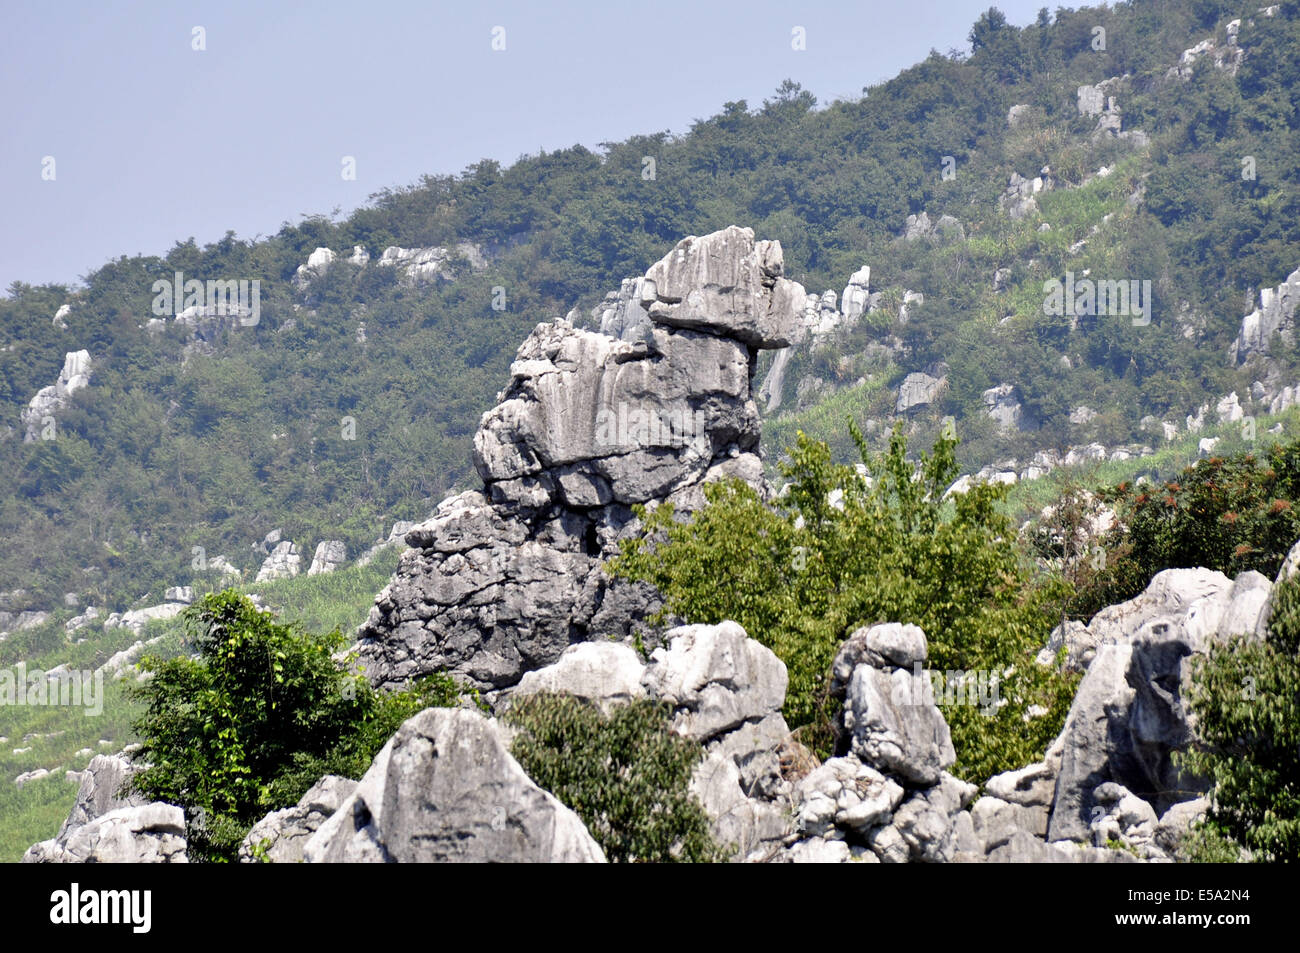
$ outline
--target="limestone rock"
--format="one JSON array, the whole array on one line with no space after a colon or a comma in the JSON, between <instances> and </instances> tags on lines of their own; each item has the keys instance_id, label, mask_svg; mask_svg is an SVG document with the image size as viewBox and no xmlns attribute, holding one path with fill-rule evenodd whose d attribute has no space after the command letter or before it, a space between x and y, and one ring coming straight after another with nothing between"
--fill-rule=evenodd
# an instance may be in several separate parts
<instances>
[{"instance_id":1,"label":"limestone rock","mask_svg":"<svg viewBox=\"0 0 1300 953\"><path fill-rule=\"evenodd\" d=\"M24 854L23 863L187 863L184 813L180 807L154 802L142 806L118 808L70 830L65 837L35 845Z\"/></svg>"},{"instance_id":2,"label":"limestone rock","mask_svg":"<svg viewBox=\"0 0 1300 953\"><path fill-rule=\"evenodd\" d=\"M47 417L52 417L66 406L70 397L79 390L87 386L93 369L89 352L85 349L66 353L63 366L55 383L38 391L21 415L21 420L25 428L24 442L34 442L44 431Z\"/></svg>"},{"instance_id":3,"label":"limestone rock","mask_svg":"<svg viewBox=\"0 0 1300 953\"><path fill-rule=\"evenodd\" d=\"M470 243L460 243L451 248L442 246L409 248L394 246L386 247L377 263L380 267L398 267L408 283L419 283L440 280L452 280L455 276L455 261L465 261L472 270L480 270L487 266L487 260L480 246Z\"/></svg>"},{"instance_id":4,"label":"limestone rock","mask_svg":"<svg viewBox=\"0 0 1300 953\"><path fill-rule=\"evenodd\" d=\"M928 406L935 401L946 383L946 377L934 377L921 372L913 372L906 376L900 386L895 406L895 413L903 413Z\"/></svg>"},{"instance_id":5,"label":"limestone rock","mask_svg":"<svg viewBox=\"0 0 1300 953\"><path fill-rule=\"evenodd\" d=\"M318 543L310 566L307 573L309 576L319 574L332 572L342 566L346 561L347 557L346 546L341 540L325 540Z\"/></svg>"},{"instance_id":6,"label":"limestone rock","mask_svg":"<svg viewBox=\"0 0 1300 953\"><path fill-rule=\"evenodd\" d=\"M541 692L563 693L590 701L607 714L614 705L646 697L647 693L642 683L646 668L632 647L618 643L593 641L568 646L555 663L547 667L526 673L510 694L511 699Z\"/></svg>"},{"instance_id":7,"label":"limestone rock","mask_svg":"<svg viewBox=\"0 0 1300 953\"><path fill-rule=\"evenodd\" d=\"M1008 433L1032 429L1029 416L1020 402L1017 388L1013 384L1005 383L983 392L981 396L987 414L997 425L999 432Z\"/></svg>"},{"instance_id":8,"label":"limestone rock","mask_svg":"<svg viewBox=\"0 0 1300 953\"><path fill-rule=\"evenodd\" d=\"M474 437L474 461L484 486L440 503L435 515L408 534L409 550L358 634L361 661L374 683L391 686L441 668L484 690L513 686L528 671L555 663L568 646L598 634L620 640L639 634L652 638L644 621L661 603L650 586L609 578L601 566L638 527L631 506L669 501L682 513L703 504L703 483L735 476L762 487L758 412L750 391L759 347L785 347L798 327L806 295L783 277L780 244L754 240L752 230L734 227L681 242L643 277L625 283L598 308L602 332L580 330L564 319L539 325L518 350L509 381Z\"/></svg>"},{"instance_id":9,"label":"limestone rock","mask_svg":"<svg viewBox=\"0 0 1300 953\"><path fill-rule=\"evenodd\" d=\"M869 265L865 265L851 275L841 297L841 310L846 319L855 319L868 309L870 294L869 288L871 271Z\"/></svg>"},{"instance_id":10,"label":"limestone rock","mask_svg":"<svg viewBox=\"0 0 1300 953\"><path fill-rule=\"evenodd\" d=\"M532 782L509 753L497 728L479 712L461 709L428 709L408 720L381 751L350 797L319 828L302 849L306 862L604 862L603 852L574 813Z\"/></svg>"},{"instance_id":11,"label":"limestone rock","mask_svg":"<svg viewBox=\"0 0 1300 953\"><path fill-rule=\"evenodd\" d=\"M315 278L324 275L337 257L331 249L324 247L317 247L308 257L304 265L299 266L295 273L295 282L301 286Z\"/></svg>"},{"instance_id":12,"label":"limestone rock","mask_svg":"<svg viewBox=\"0 0 1300 953\"><path fill-rule=\"evenodd\" d=\"M650 317L658 324L723 334L755 347L784 347L792 343L796 317L802 309L804 296L802 287L782 277L783 261L780 243L754 240L753 230L734 226L701 238L687 237L647 272L645 279L654 285L656 300L649 308Z\"/></svg>"},{"instance_id":13,"label":"limestone rock","mask_svg":"<svg viewBox=\"0 0 1300 953\"><path fill-rule=\"evenodd\" d=\"M956 760L949 729L934 700L931 682L916 660L914 670L889 666L887 662L872 665L869 650L845 682L836 677L836 684L844 685L843 727L849 738L850 750L863 762L886 774L895 775L913 785L932 785L938 782L945 768ZM844 668L842 661L835 668Z\"/></svg>"},{"instance_id":14,"label":"limestone rock","mask_svg":"<svg viewBox=\"0 0 1300 953\"><path fill-rule=\"evenodd\" d=\"M1063 756L1052 808L1049 840L1086 840L1090 835L1094 791L1108 780L1142 794L1157 813L1203 787L1205 781L1184 776L1175 767L1171 756L1190 742L1191 729L1183 699L1188 687L1194 656L1204 653L1213 642L1237 633L1258 634L1264 629L1270 585L1259 573L1245 573L1232 582L1220 573L1202 569L1174 569L1158 573L1141 596L1100 611L1086 627L1074 627L1066 637L1067 657L1088 670L1078 689L1062 734Z\"/></svg>"},{"instance_id":15,"label":"limestone rock","mask_svg":"<svg viewBox=\"0 0 1300 953\"><path fill-rule=\"evenodd\" d=\"M905 792L901 785L853 757L836 757L828 760L800 781L797 794L800 805L797 821L800 831L807 836L821 836L840 828L866 835L875 828L891 822L894 811L903 800Z\"/></svg>"},{"instance_id":16,"label":"limestone rock","mask_svg":"<svg viewBox=\"0 0 1300 953\"><path fill-rule=\"evenodd\" d=\"M287 540L276 543L275 548L263 563L256 576L255 582L263 582L283 578L292 578L299 574L301 563L301 554L295 544Z\"/></svg>"},{"instance_id":17,"label":"limestone rock","mask_svg":"<svg viewBox=\"0 0 1300 953\"><path fill-rule=\"evenodd\" d=\"M273 812L254 825L239 847L239 859L244 862L297 863L303 859L303 849L306 843L325 821L334 814L356 789L358 782L334 775L327 775L314 785L293 807Z\"/></svg>"},{"instance_id":18,"label":"limestone rock","mask_svg":"<svg viewBox=\"0 0 1300 953\"><path fill-rule=\"evenodd\" d=\"M1276 335L1288 340L1293 336L1296 310L1300 302L1300 269L1296 269L1276 288L1261 289L1259 306L1243 318L1239 333L1231 348L1231 356L1235 363L1243 364L1252 356L1267 353L1272 340Z\"/></svg>"},{"instance_id":19,"label":"limestone rock","mask_svg":"<svg viewBox=\"0 0 1300 953\"><path fill-rule=\"evenodd\" d=\"M667 646L655 649L643 680L648 692L671 703L676 711L674 730L686 737L704 741L734 729L748 721L759 721L779 711L784 703L788 679L785 664L770 650L748 637L740 625L727 621L716 625L687 625L668 631L663 638Z\"/></svg>"}]
</instances>

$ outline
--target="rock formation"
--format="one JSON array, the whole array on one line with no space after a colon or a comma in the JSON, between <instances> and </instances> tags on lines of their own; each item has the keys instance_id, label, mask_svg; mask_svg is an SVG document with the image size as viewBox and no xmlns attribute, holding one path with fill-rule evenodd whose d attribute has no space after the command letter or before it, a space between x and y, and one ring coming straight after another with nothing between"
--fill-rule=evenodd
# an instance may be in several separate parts
<instances>
[{"instance_id":1,"label":"rock formation","mask_svg":"<svg viewBox=\"0 0 1300 953\"><path fill-rule=\"evenodd\" d=\"M460 709L428 709L405 722L384 748L350 796L316 831L301 849L307 862L604 862L603 852L574 813L531 781L508 751L508 744L497 725L478 712Z\"/></svg>"},{"instance_id":2,"label":"rock formation","mask_svg":"<svg viewBox=\"0 0 1300 953\"><path fill-rule=\"evenodd\" d=\"M181 808L161 803L150 803L138 795L123 795L123 786L135 769L123 756L95 756L82 774L76 802L56 837L32 846L23 857L23 863L186 863L185 818Z\"/></svg>"},{"instance_id":3,"label":"rock formation","mask_svg":"<svg viewBox=\"0 0 1300 953\"><path fill-rule=\"evenodd\" d=\"M88 385L92 370L92 362L88 351L66 352L63 366L55 384L43 388L32 398L27 409L22 412L21 418L25 429L24 442L34 442L42 433L47 417L51 417L66 406L71 395Z\"/></svg>"},{"instance_id":4,"label":"rock formation","mask_svg":"<svg viewBox=\"0 0 1300 953\"><path fill-rule=\"evenodd\" d=\"M346 545L340 540L325 540L318 543L310 566L307 575L313 575L332 572L344 564L347 558Z\"/></svg>"},{"instance_id":5,"label":"rock formation","mask_svg":"<svg viewBox=\"0 0 1300 953\"><path fill-rule=\"evenodd\" d=\"M731 476L762 486L758 413L750 391L759 348L785 348L794 338L806 296L801 286L784 278L780 244L755 240L750 229L731 227L701 238L686 238L641 278L627 281L606 303L600 332L580 330L561 319L539 325L518 350L509 384L483 418L474 440L474 461L484 486L442 501L433 517L405 534L411 546L359 632L360 661L373 682L390 686L444 668L483 690L515 685L525 672L555 662L567 646L597 636L628 637L659 602L646 586L610 580L600 566L637 527L631 506L668 500L685 511L702 503L701 483Z\"/></svg>"},{"instance_id":6,"label":"rock formation","mask_svg":"<svg viewBox=\"0 0 1300 953\"><path fill-rule=\"evenodd\" d=\"M273 812L254 825L240 845L239 856L242 862L298 863L302 860L305 845L327 819L331 817L352 795L358 786L356 781L328 774L311 788L294 807Z\"/></svg>"},{"instance_id":7,"label":"rock formation","mask_svg":"<svg viewBox=\"0 0 1300 953\"><path fill-rule=\"evenodd\" d=\"M1296 309L1300 302L1300 269L1296 269L1277 288L1267 288L1260 291L1260 306L1243 318L1239 333L1231 348L1231 357L1236 364L1244 363L1253 355L1266 354L1274 336L1281 335L1285 341L1293 335Z\"/></svg>"}]
</instances>

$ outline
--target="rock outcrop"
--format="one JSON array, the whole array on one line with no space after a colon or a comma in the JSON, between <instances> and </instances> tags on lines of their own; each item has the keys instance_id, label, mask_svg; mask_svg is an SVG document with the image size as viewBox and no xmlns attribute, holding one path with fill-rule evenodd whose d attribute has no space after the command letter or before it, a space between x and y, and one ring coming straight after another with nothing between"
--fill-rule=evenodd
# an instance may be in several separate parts
<instances>
[{"instance_id":1,"label":"rock outcrop","mask_svg":"<svg viewBox=\"0 0 1300 953\"><path fill-rule=\"evenodd\" d=\"M601 332L579 330L563 319L539 325L519 349L508 386L482 420L474 441L474 461L484 487L442 501L433 517L406 533L410 549L359 632L360 659L374 683L391 686L441 668L484 690L517 684L525 672L554 663L569 645L595 635L628 637L660 603L646 586L609 580L600 565L636 527L631 506L668 500L683 511L700 505L705 481L734 476L762 486L758 413L750 391L759 349L786 347L794 338L806 296L802 287L784 278L780 244L755 240L750 230L732 227L701 238L687 238L639 279L627 281L604 307Z\"/></svg>"},{"instance_id":2,"label":"rock outcrop","mask_svg":"<svg viewBox=\"0 0 1300 953\"><path fill-rule=\"evenodd\" d=\"M978 849L966 810L979 790L945 771L956 760L948 728L931 692L928 676L919 670L929 648L923 631L916 626L891 623L859 629L842 645L832 666L831 694L843 700L841 751L801 779L795 792L797 833L785 851L774 859L787 862L843 862L851 860L889 863L953 861L962 850L974 855Z\"/></svg>"},{"instance_id":3,"label":"rock outcrop","mask_svg":"<svg viewBox=\"0 0 1300 953\"><path fill-rule=\"evenodd\" d=\"M946 384L946 376L937 376L922 372L914 372L907 375L900 384L895 406L895 413L900 414L930 406L936 400Z\"/></svg>"},{"instance_id":4,"label":"rock outcrop","mask_svg":"<svg viewBox=\"0 0 1300 953\"><path fill-rule=\"evenodd\" d=\"M124 794L123 787L135 769L125 757L100 755L93 758L81 777L76 802L56 837L32 846L23 857L23 863L183 863L187 861L184 812L178 807L161 803L150 803L138 795Z\"/></svg>"},{"instance_id":5,"label":"rock outcrop","mask_svg":"<svg viewBox=\"0 0 1300 953\"><path fill-rule=\"evenodd\" d=\"M749 637L738 623L725 621L717 625L687 625L665 631L647 663L630 647L610 642L581 643L568 648L556 663L529 673L501 701L506 706L519 696L545 691L581 697L608 712L615 706L646 697L666 703L672 711L671 730L704 746L703 758L694 768L690 788L710 818L715 842L731 848L733 860L764 860L778 852L791 830L793 788L786 768L800 753L781 714L788 682L786 667L772 651Z\"/></svg>"},{"instance_id":6,"label":"rock outcrop","mask_svg":"<svg viewBox=\"0 0 1300 953\"><path fill-rule=\"evenodd\" d=\"M312 562L306 574L313 575L332 572L339 568L346 562L347 556L346 546L341 540L324 540L317 545Z\"/></svg>"},{"instance_id":7,"label":"rock outcrop","mask_svg":"<svg viewBox=\"0 0 1300 953\"><path fill-rule=\"evenodd\" d=\"M283 578L291 578L297 576L300 570L302 557L296 545L290 541L277 542L274 549L263 562L255 578L255 582L263 582Z\"/></svg>"},{"instance_id":8,"label":"rock outcrop","mask_svg":"<svg viewBox=\"0 0 1300 953\"><path fill-rule=\"evenodd\" d=\"M460 709L428 709L405 722L379 755L350 796L316 831L301 849L306 862L604 862L604 854L575 814L531 781L513 758L498 726L478 712Z\"/></svg>"},{"instance_id":9,"label":"rock outcrop","mask_svg":"<svg viewBox=\"0 0 1300 953\"><path fill-rule=\"evenodd\" d=\"M1058 745L1062 756L1055 781L1048 840L1090 840L1099 787L1112 781L1149 803L1157 814L1198 795L1205 787L1204 780L1182 776L1170 756L1189 742L1191 734L1183 697L1189 681L1193 656L1205 653L1212 641L1237 634L1260 634L1267 623L1267 603L1272 584L1258 573L1244 573L1234 581L1220 573L1202 569L1172 569L1157 574L1143 594L1130 601L1100 611L1087 626L1068 623L1054 633L1046 654L1065 649L1065 666L1087 671L1076 693Z\"/></svg>"},{"instance_id":10,"label":"rock outcrop","mask_svg":"<svg viewBox=\"0 0 1300 953\"><path fill-rule=\"evenodd\" d=\"M25 429L24 442L34 442L42 433L47 423L47 418L51 418L66 406L70 397L79 390L87 386L92 372L92 363L88 350L65 353L64 363L55 384L43 388L37 392L20 416Z\"/></svg>"},{"instance_id":11,"label":"rock outcrop","mask_svg":"<svg viewBox=\"0 0 1300 953\"><path fill-rule=\"evenodd\" d=\"M1266 354L1274 337L1281 336L1285 342L1293 336L1295 323L1295 312L1300 303L1300 269L1297 269L1275 288L1261 289L1259 306L1243 318L1239 333L1231 348L1231 357L1236 364L1245 363L1251 356Z\"/></svg>"},{"instance_id":12,"label":"rock outcrop","mask_svg":"<svg viewBox=\"0 0 1300 953\"><path fill-rule=\"evenodd\" d=\"M303 859L303 850L307 842L355 791L358 782L333 775L327 775L318 782L292 807L273 812L253 826L240 845L239 855L241 862L297 863Z\"/></svg>"}]
</instances>

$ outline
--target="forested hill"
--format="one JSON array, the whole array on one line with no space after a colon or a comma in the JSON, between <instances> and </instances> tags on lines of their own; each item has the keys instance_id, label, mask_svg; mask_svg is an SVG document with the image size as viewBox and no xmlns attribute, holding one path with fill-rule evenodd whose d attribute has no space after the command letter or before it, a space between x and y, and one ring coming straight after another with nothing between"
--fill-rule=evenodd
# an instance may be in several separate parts
<instances>
[{"instance_id":1,"label":"forested hill","mask_svg":"<svg viewBox=\"0 0 1300 953\"><path fill-rule=\"evenodd\" d=\"M990 9L971 28L971 53L939 53L852 101L819 104L813 92L786 81L763 103L730 102L683 133L652 132L620 142L532 156L505 167L494 161L382 193L343 221L310 217L263 241L180 242L164 257L118 258L71 286L12 285L0 308L0 611L52 607L72 592L83 603L121 610L193 579L196 546L251 573L262 557L250 549L272 528L303 545L338 538L356 555L398 519L421 518L446 491L468 480L470 436L506 379L515 348L537 322L575 311L578 321L623 277L640 273L681 238L739 223L783 244L787 274L812 290L838 289L866 264L875 301L863 319L790 354L783 399L767 432L781 439L794 420L836 442L846 414L876 422L892 414L905 375L939 367L946 388L909 420L922 436L950 414L964 436L963 463L972 470L999 457L1085 442L1143 440L1151 417L1177 421L1230 391L1265 405L1297 376L1295 352L1285 337L1244 361L1229 353L1247 311L1300 265L1300 3L1265 8L1213 0L1140 0L1116 6L1047 12L1022 29ZM1153 282L1151 324L1044 315L1043 283L1068 272ZM256 321L156 311L156 282L183 279L260 282ZM981 395L1005 383L1034 428L993 427ZM54 401L29 412L34 396L53 385Z\"/></svg>"}]
</instances>

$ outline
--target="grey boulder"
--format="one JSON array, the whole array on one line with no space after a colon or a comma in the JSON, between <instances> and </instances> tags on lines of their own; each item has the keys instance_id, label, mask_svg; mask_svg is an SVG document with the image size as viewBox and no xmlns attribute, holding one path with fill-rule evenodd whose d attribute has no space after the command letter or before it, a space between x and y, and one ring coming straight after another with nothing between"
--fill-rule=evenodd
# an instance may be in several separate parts
<instances>
[{"instance_id":1,"label":"grey boulder","mask_svg":"<svg viewBox=\"0 0 1300 953\"><path fill-rule=\"evenodd\" d=\"M603 853L575 813L531 781L511 755L496 725L478 712L460 709L428 709L405 722L379 754L353 793L304 845L303 858L310 862L605 862Z\"/></svg>"}]
</instances>

